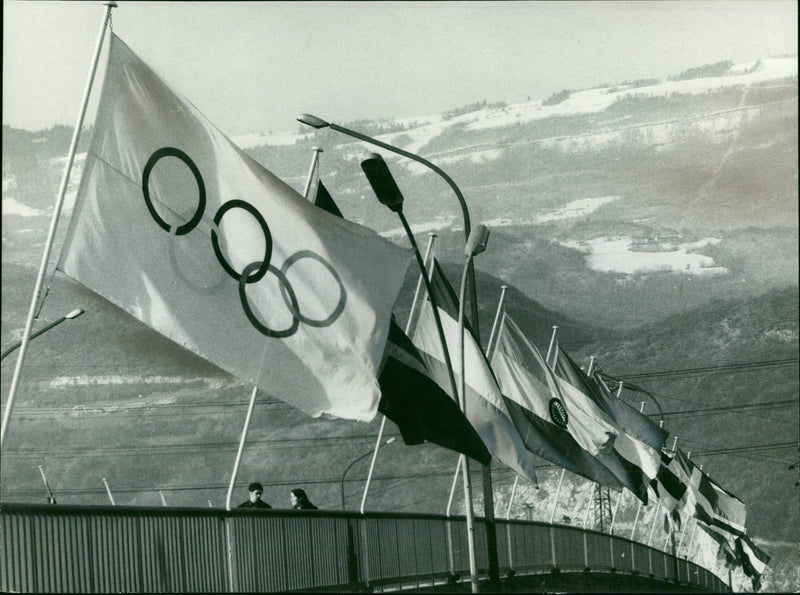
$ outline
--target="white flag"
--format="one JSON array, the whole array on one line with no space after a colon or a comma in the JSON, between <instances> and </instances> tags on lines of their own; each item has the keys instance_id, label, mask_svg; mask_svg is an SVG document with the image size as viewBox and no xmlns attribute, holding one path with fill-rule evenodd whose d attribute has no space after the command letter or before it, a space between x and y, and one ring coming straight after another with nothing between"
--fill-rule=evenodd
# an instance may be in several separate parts
<instances>
[{"instance_id":1,"label":"white flag","mask_svg":"<svg viewBox=\"0 0 800 595\"><path fill-rule=\"evenodd\" d=\"M368 422L375 416L380 394L376 376L385 345L392 308L410 260L410 252L387 241L370 230L333 216L316 207L233 144L190 103L176 94L118 38L112 34L107 71L91 145L58 268L164 335L238 377L314 416L324 413Z\"/></svg>"}]
</instances>

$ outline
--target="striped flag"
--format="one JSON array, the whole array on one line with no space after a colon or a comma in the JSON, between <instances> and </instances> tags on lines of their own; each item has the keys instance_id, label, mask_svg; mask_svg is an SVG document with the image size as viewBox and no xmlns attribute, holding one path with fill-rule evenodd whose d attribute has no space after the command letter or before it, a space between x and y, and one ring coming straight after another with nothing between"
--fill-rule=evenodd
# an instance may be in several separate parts
<instances>
[{"instance_id":1,"label":"striped flag","mask_svg":"<svg viewBox=\"0 0 800 595\"><path fill-rule=\"evenodd\" d=\"M560 346L556 346L553 361L554 370L559 380L558 384L565 399L565 405L568 411L574 409L583 411L589 420L606 431L613 439L606 448L600 449L595 455L599 461L611 470L620 481L644 503L648 503L648 485L651 479L657 475L658 466L650 460L649 451L647 457L642 456L643 444L632 439L615 424L615 420L603 409L596 398L597 389L592 386L593 381L585 373ZM648 475L642 468L643 463L642 459L646 460L648 471L653 475Z\"/></svg>"},{"instance_id":2,"label":"striped flag","mask_svg":"<svg viewBox=\"0 0 800 595\"><path fill-rule=\"evenodd\" d=\"M770 560L770 556L755 545L747 535L736 537L735 543L737 555L742 564L743 570L746 575L751 578L754 591L760 590L761 584L760 577L764 572Z\"/></svg>"},{"instance_id":3,"label":"striped flag","mask_svg":"<svg viewBox=\"0 0 800 595\"><path fill-rule=\"evenodd\" d=\"M491 364L511 416L528 450L570 471L606 486L621 488L622 484L613 473L579 444L571 433L577 411L571 409L568 414L557 386L557 380L537 349L525 336L508 314L503 312L500 320L495 349L491 356Z\"/></svg>"},{"instance_id":4,"label":"striped flag","mask_svg":"<svg viewBox=\"0 0 800 595\"><path fill-rule=\"evenodd\" d=\"M246 154L212 124L191 103L174 92L115 35L111 34L108 64L91 143L58 268L163 335L241 379L311 415L326 414L368 422L376 415L380 394L377 374L386 342L391 314L411 253L381 237L373 231L323 212Z\"/></svg>"},{"instance_id":5,"label":"striped flag","mask_svg":"<svg viewBox=\"0 0 800 595\"><path fill-rule=\"evenodd\" d=\"M733 535L741 536L745 534L746 506L740 499L717 484L685 455L681 450L677 448L675 458L684 476L688 478L687 505L688 509L699 520L706 524L723 530Z\"/></svg>"},{"instance_id":6,"label":"striped flag","mask_svg":"<svg viewBox=\"0 0 800 595\"><path fill-rule=\"evenodd\" d=\"M490 451L497 459L523 477L536 482L533 460L512 420L503 397L487 360L469 326L465 323L464 351L466 416ZM450 394L452 392L442 347L429 299L423 307L415 330L414 341L439 386ZM461 348L458 322L459 304L455 293L447 281L438 263L435 259L431 283L444 331L448 352L453 362L459 362ZM459 387L460 371L455 364L454 370Z\"/></svg>"},{"instance_id":7,"label":"striped flag","mask_svg":"<svg viewBox=\"0 0 800 595\"><path fill-rule=\"evenodd\" d=\"M450 395L441 389L431 377L423 358L410 339L392 317L390 324L384 359L378 379L382 392L378 410L397 425L405 444L410 445L420 444L427 441L464 454L485 465L490 465L491 455L480 437ZM343 218L342 213L321 180L317 184L314 204L334 215Z\"/></svg>"},{"instance_id":8,"label":"striped flag","mask_svg":"<svg viewBox=\"0 0 800 595\"><path fill-rule=\"evenodd\" d=\"M589 397L604 414L607 421L618 434L613 448L630 463L639 469L649 479L656 478L661 460L660 453L666 434L649 420L605 389L593 378L588 376L560 346L555 370L573 386Z\"/></svg>"}]
</instances>

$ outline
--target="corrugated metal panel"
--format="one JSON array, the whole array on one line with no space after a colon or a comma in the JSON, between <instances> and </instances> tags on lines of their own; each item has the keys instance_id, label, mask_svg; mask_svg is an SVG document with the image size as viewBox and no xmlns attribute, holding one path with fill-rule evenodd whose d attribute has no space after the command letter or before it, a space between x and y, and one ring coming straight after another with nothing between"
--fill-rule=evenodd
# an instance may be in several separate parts
<instances>
[{"instance_id":1,"label":"corrugated metal panel","mask_svg":"<svg viewBox=\"0 0 800 595\"><path fill-rule=\"evenodd\" d=\"M585 566L583 531L579 529L562 526L557 526L553 528L554 554L554 565L562 570L582 570Z\"/></svg>"},{"instance_id":2,"label":"corrugated metal panel","mask_svg":"<svg viewBox=\"0 0 800 595\"><path fill-rule=\"evenodd\" d=\"M598 569L607 570L613 566L612 561L610 536L598 533L586 532L585 535L587 549L588 547L587 556L588 562L587 566L593 570Z\"/></svg>"}]
</instances>

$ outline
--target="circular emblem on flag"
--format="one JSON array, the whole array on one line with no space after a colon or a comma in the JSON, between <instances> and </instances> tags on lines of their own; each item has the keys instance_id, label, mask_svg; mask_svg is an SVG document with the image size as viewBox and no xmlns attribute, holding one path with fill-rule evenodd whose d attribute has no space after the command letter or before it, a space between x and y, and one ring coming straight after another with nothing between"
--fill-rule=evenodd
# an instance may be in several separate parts
<instances>
[{"instance_id":1,"label":"circular emblem on flag","mask_svg":"<svg viewBox=\"0 0 800 595\"><path fill-rule=\"evenodd\" d=\"M552 398L549 403L549 412L551 419L555 424L564 429L567 429L568 419L568 415L566 409L561 401L556 398Z\"/></svg>"},{"instance_id":2,"label":"circular emblem on flag","mask_svg":"<svg viewBox=\"0 0 800 595\"><path fill-rule=\"evenodd\" d=\"M234 199L226 202L219 207L211 225L211 243L218 262L224 271L238 282L243 311L255 329L267 336L277 338L287 338L296 333L301 322L312 327L321 328L332 325L343 312L347 301L347 291L336 270L319 255L309 250L300 250L286 258L280 269L271 264L273 247L272 235L268 224L257 208L244 200ZM205 184L197 166L187 154L177 148L163 147L152 154L144 167L142 179L142 190L145 204L154 221L170 235L170 260L174 268L180 272L176 264L173 242L175 237L185 235L194 230L203 217L207 205ZM198 203L190 219L181 225L173 226L163 219L156 209L150 193L150 181L155 165L164 157L175 157L188 167L197 184L198 192ZM220 225L224 215L234 209L241 209L254 218L264 237L265 249L262 259L248 264L241 273L235 270L224 255L220 239L221 232ZM315 318L301 312L300 302L288 277L288 270L301 260L316 262L323 272L314 274L314 278L324 280L332 279L333 291L325 287L324 294L337 297L335 303L331 300L326 311ZM282 300L292 320L285 329L271 329L259 319L248 301L246 286L260 281L269 271L276 277ZM319 308L319 304L325 301L318 296L313 296L312 302ZM181 275L182 280L195 289L196 284L190 283ZM235 242L235 238L231 238L229 242Z\"/></svg>"}]
</instances>

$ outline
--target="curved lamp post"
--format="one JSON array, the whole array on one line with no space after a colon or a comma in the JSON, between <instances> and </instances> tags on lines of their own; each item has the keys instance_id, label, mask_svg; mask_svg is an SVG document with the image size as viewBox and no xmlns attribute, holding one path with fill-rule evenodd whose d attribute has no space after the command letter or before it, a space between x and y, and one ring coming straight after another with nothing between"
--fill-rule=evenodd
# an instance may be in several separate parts
<instances>
[{"instance_id":1,"label":"curved lamp post","mask_svg":"<svg viewBox=\"0 0 800 595\"><path fill-rule=\"evenodd\" d=\"M402 211L404 199L383 158L378 154L373 153L365 160L361 162L361 167L380 202L398 215L412 245L429 297L450 381L452 393L457 399L461 394L461 407L464 411L463 387L463 343L462 346L462 392L458 390L435 296L431 287L421 254L409 225ZM466 457L462 454L459 461L463 461L466 516L472 592L478 592L478 584L474 545L474 532L471 490ZM472 249L467 262L471 262L471 256L480 250L474 243L468 240L467 247ZM463 330L463 294L459 318ZM465 285L462 280L462 295ZM475 237L483 236L482 232ZM466 267L464 278L466 280ZM463 331L461 337L463 342Z\"/></svg>"},{"instance_id":2,"label":"curved lamp post","mask_svg":"<svg viewBox=\"0 0 800 595\"><path fill-rule=\"evenodd\" d=\"M345 497L344 490L345 478L349 470L356 464L362 460L373 454L373 449L370 449L369 451L353 460L345 469L342 476L340 485L341 503L342 511L346 510L345 505ZM383 444L388 445L396 440L395 436L386 440Z\"/></svg>"},{"instance_id":3,"label":"curved lamp post","mask_svg":"<svg viewBox=\"0 0 800 595\"><path fill-rule=\"evenodd\" d=\"M377 146L413 160L426 166L445 180L455 194L461 207L465 233L465 240L468 240L471 230L469 211L462 193L450 176L437 166L422 157L345 127L329 122L310 114L303 113L296 120L315 129L327 128ZM468 264L469 274L471 308L470 319L476 338L480 338L478 319L477 299L473 264Z\"/></svg>"},{"instance_id":4,"label":"curved lamp post","mask_svg":"<svg viewBox=\"0 0 800 595\"><path fill-rule=\"evenodd\" d=\"M18 363L12 381L12 389L7 400L0 428L0 445L4 441L13 405L16 384L19 376L19 372L20 366L18 357ZM25 342L26 346L34 338L44 333L65 321L76 318L85 312L82 308L78 308L44 327L38 331L30 334ZM19 341L0 354L0 361L17 349L22 345L23 341ZM24 349L22 353L24 356Z\"/></svg>"},{"instance_id":5,"label":"curved lamp post","mask_svg":"<svg viewBox=\"0 0 800 595\"><path fill-rule=\"evenodd\" d=\"M35 338L67 320L71 320L81 315L86 311L81 308L77 308L39 330L31 334L29 338L29 341ZM22 341L18 341L10 347L0 354L0 362L7 356L21 346Z\"/></svg>"}]
</instances>

